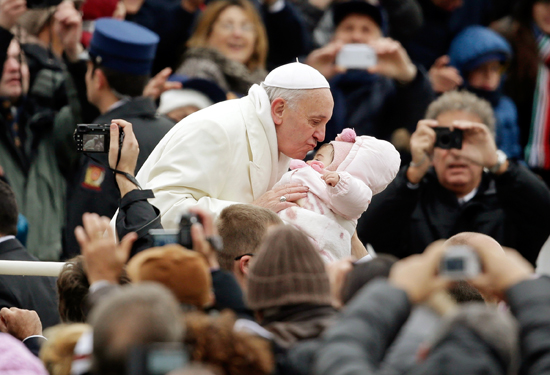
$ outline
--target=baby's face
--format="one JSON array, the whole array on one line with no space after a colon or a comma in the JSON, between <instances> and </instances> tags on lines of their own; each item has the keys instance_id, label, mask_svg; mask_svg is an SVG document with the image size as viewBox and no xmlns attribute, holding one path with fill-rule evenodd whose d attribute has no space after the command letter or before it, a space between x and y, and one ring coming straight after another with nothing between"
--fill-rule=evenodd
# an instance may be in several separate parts
<instances>
[{"instance_id":1,"label":"baby's face","mask_svg":"<svg viewBox=\"0 0 550 375\"><path fill-rule=\"evenodd\" d=\"M333 146L330 144L326 144L321 147L317 152L313 160L320 161L326 166L330 165L332 162L334 157L334 153Z\"/></svg>"}]
</instances>

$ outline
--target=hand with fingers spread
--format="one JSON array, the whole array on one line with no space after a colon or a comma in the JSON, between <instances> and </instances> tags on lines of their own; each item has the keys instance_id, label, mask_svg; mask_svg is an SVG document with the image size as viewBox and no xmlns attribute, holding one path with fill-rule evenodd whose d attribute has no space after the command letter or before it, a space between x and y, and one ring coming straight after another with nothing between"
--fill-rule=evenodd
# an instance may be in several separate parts
<instances>
[{"instance_id":1,"label":"hand with fingers spread","mask_svg":"<svg viewBox=\"0 0 550 375\"><path fill-rule=\"evenodd\" d=\"M412 82L417 74L417 68L412 62L405 49L399 42L389 38L383 38L369 42L369 44L375 51L377 53L378 61L376 65L368 69L369 73L378 74L394 79L404 84Z\"/></svg>"},{"instance_id":2,"label":"hand with fingers spread","mask_svg":"<svg viewBox=\"0 0 550 375\"><path fill-rule=\"evenodd\" d=\"M276 213L277 213L287 208L298 205L295 202L303 198L307 197L308 187L298 184L285 184L268 191L251 204L269 209Z\"/></svg>"},{"instance_id":3,"label":"hand with fingers spread","mask_svg":"<svg viewBox=\"0 0 550 375\"><path fill-rule=\"evenodd\" d=\"M27 11L26 0L0 0L0 27L9 30L16 24L20 16Z\"/></svg>"},{"instance_id":4,"label":"hand with fingers spread","mask_svg":"<svg viewBox=\"0 0 550 375\"><path fill-rule=\"evenodd\" d=\"M413 255L401 260L394 264L390 272L389 281L395 286L405 291L407 294L411 303L419 303L425 301L435 292L444 289L450 285L451 281L439 276L439 266L441 258L444 253L446 248L443 241L436 241L429 246L422 254Z\"/></svg>"},{"instance_id":5,"label":"hand with fingers spread","mask_svg":"<svg viewBox=\"0 0 550 375\"><path fill-rule=\"evenodd\" d=\"M75 235L81 249L81 253L84 258L84 264L88 280L90 285L97 281L104 280L114 284L117 284L124 266L128 259L133 242L137 239L136 233L130 233L125 236L119 244L116 243L115 237L108 218L102 217L94 213L85 213L83 216L83 227L79 226L75 229Z\"/></svg>"},{"instance_id":6,"label":"hand with fingers spread","mask_svg":"<svg viewBox=\"0 0 550 375\"><path fill-rule=\"evenodd\" d=\"M116 169L120 171L125 172L133 176L136 168L137 161L139 154L139 145L133 131L132 124L124 120L116 119L111 121L110 132L110 145L108 157L109 157L109 165L112 169ZM130 191L136 189L136 186L123 175L117 173L115 177L122 197ZM119 145L120 129L124 130L124 138L120 155L120 160L117 161L119 153Z\"/></svg>"},{"instance_id":7,"label":"hand with fingers spread","mask_svg":"<svg viewBox=\"0 0 550 375\"><path fill-rule=\"evenodd\" d=\"M340 176L339 176L338 172L327 172L321 177L326 183L326 184L332 187L336 186L340 180Z\"/></svg>"},{"instance_id":8,"label":"hand with fingers spread","mask_svg":"<svg viewBox=\"0 0 550 375\"><path fill-rule=\"evenodd\" d=\"M416 184L424 177L431 165L430 159L432 154L436 138L434 127L438 126L438 122L434 120L420 120L415 131L411 136L410 143L412 162L407 171L407 178L411 183Z\"/></svg>"},{"instance_id":9,"label":"hand with fingers spread","mask_svg":"<svg viewBox=\"0 0 550 375\"><path fill-rule=\"evenodd\" d=\"M493 137L490 132L488 127L484 124L466 121L454 121L452 125L455 128L461 129L463 132L463 143L460 155L474 163L483 167L489 168L497 164L497 148ZM458 153L458 151L452 150L452 152Z\"/></svg>"},{"instance_id":10,"label":"hand with fingers spread","mask_svg":"<svg viewBox=\"0 0 550 375\"><path fill-rule=\"evenodd\" d=\"M78 55L84 50L80 42L82 34L82 16L75 7L73 1L62 1L57 7L54 17L54 31L58 36L64 51L69 61L74 62L78 60Z\"/></svg>"},{"instance_id":11,"label":"hand with fingers spread","mask_svg":"<svg viewBox=\"0 0 550 375\"><path fill-rule=\"evenodd\" d=\"M337 74L342 73L346 70L335 65L336 56L340 50L343 46L343 43L336 41L330 43L323 47L313 51L309 54L306 60L306 64L311 66L319 71L326 79L330 79Z\"/></svg>"},{"instance_id":12,"label":"hand with fingers spread","mask_svg":"<svg viewBox=\"0 0 550 375\"><path fill-rule=\"evenodd\" d=\"M21 309L15 307L7 308L5 307L0 310L0 332L2 332L10 334L21 341L30 336L38 335L42 335L42 325L39 317L36 311Z\"/></svg>"},{"instance_id":13,"label":"hand with fingers spread","mask_svg":"<svg viewBox=\"0 0 550 375\"><path fill-rule=\"evenodd\" d=\"M175 89L180 89L182 86L181 82L177 82L167 81L172 72L172 69L167 67L158 73L152 78L148 82L143 91L143 96L149 97L156 101L165 91Z\"/></svg>"},{"instance_id":14,"label":"hand with fingers spread","mask_svg":"<svg viewBox=\"0 0 550 375\"><path fill-rule=\"evenodd\" d=\"M435 92L442 93L449 91L455 90L463 84L463 79L456 68L449 66L450 60L449 56L444 55L438 58L430 69L429 72L429 77L432 87Z\"/></svg>"},{"instance_id":15,"label":"hand with fingers spread","mask_svg":"<svg viewBox=\"0 0 550 375\"><path fill-rule=\"evenodd\" d=\"M191 235L193 243L193 250L203 255L206 259L211 269L218 269L220 268L217 256L216 249L214 249L212 245L207 239L215 236L219 237L217 228L214 224L212 215L202 209L196 208L191 208L189 211L198 215L202 224L194 224L191 228Z\"/></svg>"}]
</instances>

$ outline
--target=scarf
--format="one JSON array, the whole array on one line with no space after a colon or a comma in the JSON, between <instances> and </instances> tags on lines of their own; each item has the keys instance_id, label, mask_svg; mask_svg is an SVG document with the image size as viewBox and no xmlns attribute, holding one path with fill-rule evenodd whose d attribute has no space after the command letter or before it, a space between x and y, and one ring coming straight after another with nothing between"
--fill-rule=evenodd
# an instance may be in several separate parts
<instances>
[{"instance_id":1,"label":"scarf","mask_svg":"<svg viewBox=\"0 0 550 375\"><path fill-rule=\"evenodd\" d=\"M550 76L550 36L546 35L535 24L533 28L537 43L541 61L539 64L535 94L533 104L533 110L529 140L525 150L525 159L530 167L550 170Z\"/></svg>"}]
</instances>

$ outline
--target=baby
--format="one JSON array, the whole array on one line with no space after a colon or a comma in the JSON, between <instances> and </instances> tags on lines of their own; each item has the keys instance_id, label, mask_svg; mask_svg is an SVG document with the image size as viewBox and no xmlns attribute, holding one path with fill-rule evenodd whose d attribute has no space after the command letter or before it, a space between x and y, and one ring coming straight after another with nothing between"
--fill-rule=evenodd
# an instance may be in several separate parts
<instances>
[{"instance_id":1,"label":"baby","mask_svg":"<svg viewBox=\"0 0 550 375\"><path fill-rule=\"evenodd\" d=\"M358 219L368 207L374 194L381 193L394 178L399 170L400 162L400 155L390 143L367 136L357 137L353 129L346 129L333 141L322 146L317 152L313 160L306 163L300 160L293 160L290 165L291 171L287 172L275 186L291 183L300 183L310 188L307 197L296 202L298 206L293 206L279 212L281 219L294 225L306 233L317 246L323 259L328 262L351 256L351 238L355 231Z\"/></svg>"}]
</instances>

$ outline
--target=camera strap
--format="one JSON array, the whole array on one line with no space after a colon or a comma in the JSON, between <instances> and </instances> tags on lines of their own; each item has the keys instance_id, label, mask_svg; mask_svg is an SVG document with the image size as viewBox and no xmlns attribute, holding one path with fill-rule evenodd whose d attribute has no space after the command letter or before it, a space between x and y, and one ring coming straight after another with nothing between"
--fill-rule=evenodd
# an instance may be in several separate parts
<instances>
[{"instance_id":1,"label":"camera strap","mask_svg":"<svg viewBox=\"0 0 550 375\"><path fill-rule=\"evenodd\" d=\"M115 169L111 168L110 166L106 165L101 161L97 159L91 155L87 153L83 153L97 163L105 167L110 170L115 174L120 174L124 176L131 182L140 190L142 190L141 186L135 177L128 173ZM117 160L117 165L120 158L120 148L119 150L119 154Z\"/></svg>"}]
</instances>

